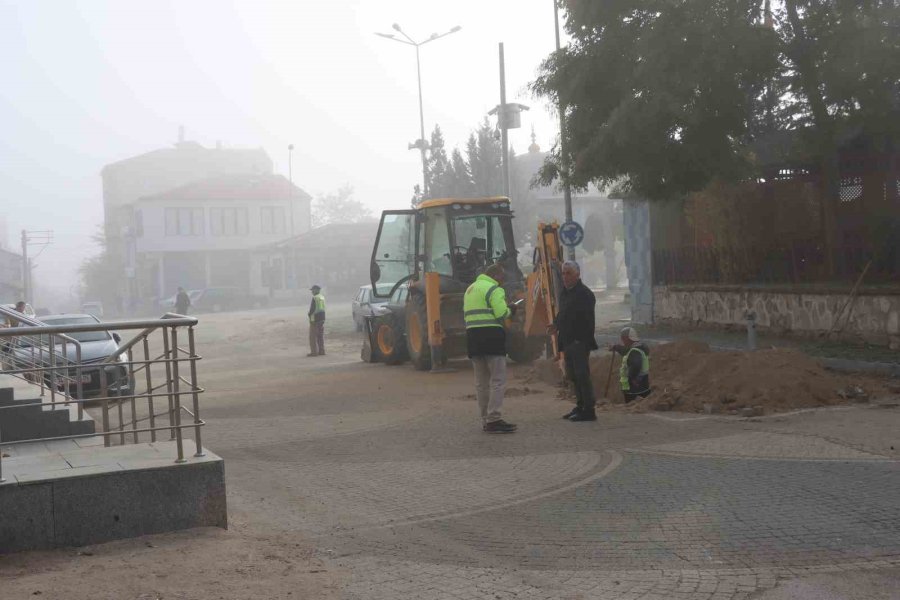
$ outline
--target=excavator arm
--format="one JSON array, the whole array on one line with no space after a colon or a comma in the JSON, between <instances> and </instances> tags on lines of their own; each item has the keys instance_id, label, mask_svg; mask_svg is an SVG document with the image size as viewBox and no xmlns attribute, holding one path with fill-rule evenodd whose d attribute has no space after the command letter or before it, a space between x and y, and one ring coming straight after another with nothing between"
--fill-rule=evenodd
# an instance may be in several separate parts
<instances>
[{"instance_id":1,"label":"excavator arm","mask_svg":"<svg viewBox=\"0 0 900 600\"><path fill-rule=\"evenodd\" d=\"M560 291L562 286L561 268L563 255L559 235L559 225L555 222L547 224L539 222L537 241L534 256L534 270L527 278L526 287L526 314L524 330L527 336L546 336L546 327L554 321L558 312ZM551 342L553 355L558 357L559 351L556 335L552 335Z\"/></svg>"}]
</instances>

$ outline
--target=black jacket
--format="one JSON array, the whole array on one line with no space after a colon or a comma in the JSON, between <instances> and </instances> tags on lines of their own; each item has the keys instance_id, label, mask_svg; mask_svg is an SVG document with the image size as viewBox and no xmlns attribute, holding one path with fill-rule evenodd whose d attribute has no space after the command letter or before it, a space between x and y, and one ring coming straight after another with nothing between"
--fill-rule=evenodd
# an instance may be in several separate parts
<instances>
[{"instance_id":1,"label":"black jacket","mask_svg":"<svg viewBox=\"0 0 900 600\"><path fill-rule=\"evenodd\" d=\"M563 287L560 295L559 312L554 322L558 331L558 340L559 348L564 351L567 346L573 342L578 341L583 342L591 351L598 348L594 337L595 323L595 312L596 298L593 292L580 280L570 289Z\"/></svg>"}]
</instances>

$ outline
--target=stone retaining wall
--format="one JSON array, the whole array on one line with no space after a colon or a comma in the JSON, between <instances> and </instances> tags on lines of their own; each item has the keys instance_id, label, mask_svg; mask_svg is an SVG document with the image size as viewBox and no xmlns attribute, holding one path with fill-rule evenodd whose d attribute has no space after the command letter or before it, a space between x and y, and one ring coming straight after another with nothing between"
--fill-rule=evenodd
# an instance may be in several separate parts
<instances>
[{"instance_id":1,"label":"stone retaining wall","mask_svg":"<svg viewBox=\"0 0 900 600\"><path fill-rule=\"evenodd\" d=\"M835 320L849 297L847 291L825 290L810 292L787 288L752 288L733 286L653 286L653 312L655 321L674 321L723 325L745 325L747 311L755 312L758 327L784 332L825 333L834 328L841 331L841 335L861 338L869 343L888 346L900 351L900 291L863 290L856 297L835 326Z\"/></svg>"}]
</instances>

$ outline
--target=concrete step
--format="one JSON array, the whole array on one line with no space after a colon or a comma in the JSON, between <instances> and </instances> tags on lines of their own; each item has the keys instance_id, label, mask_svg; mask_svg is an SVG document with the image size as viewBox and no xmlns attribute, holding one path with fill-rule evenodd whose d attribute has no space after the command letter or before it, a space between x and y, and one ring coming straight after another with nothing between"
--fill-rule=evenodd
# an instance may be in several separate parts
<instances>
[{"instance_id":1,"label":"concrete step","mask_svg":"<svg viewBox=\"0 0 900 600\"><path fill-rule=\"evenodd\" d=\"M77 416L77 404L63 405L50 405L50 396L16 399L13 388L0 388L0 407L8 407L0 410L0 440L8 442L74 435L90 434L95 432L95 423L85 411L80 421Z\"/></svg>"}]
</instances>

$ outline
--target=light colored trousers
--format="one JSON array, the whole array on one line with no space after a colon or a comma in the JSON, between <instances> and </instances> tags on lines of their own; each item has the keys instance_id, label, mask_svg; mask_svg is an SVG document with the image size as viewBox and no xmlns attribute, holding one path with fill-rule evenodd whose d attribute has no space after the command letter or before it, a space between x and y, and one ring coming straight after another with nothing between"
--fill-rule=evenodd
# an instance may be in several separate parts
<instances>
[{"instance_id":1,"label":"light colored trousers","mask_svg":"<svg viewBox=\"0 0 900 600\"><path fill-rule=\"evenodd\" d=\"M471 358L474 368L476 396L478 403L481 417L484 423L501 420L501 411L505 393L506 381L506 356L477 356Z\"/></svg>"}]
</instances>

